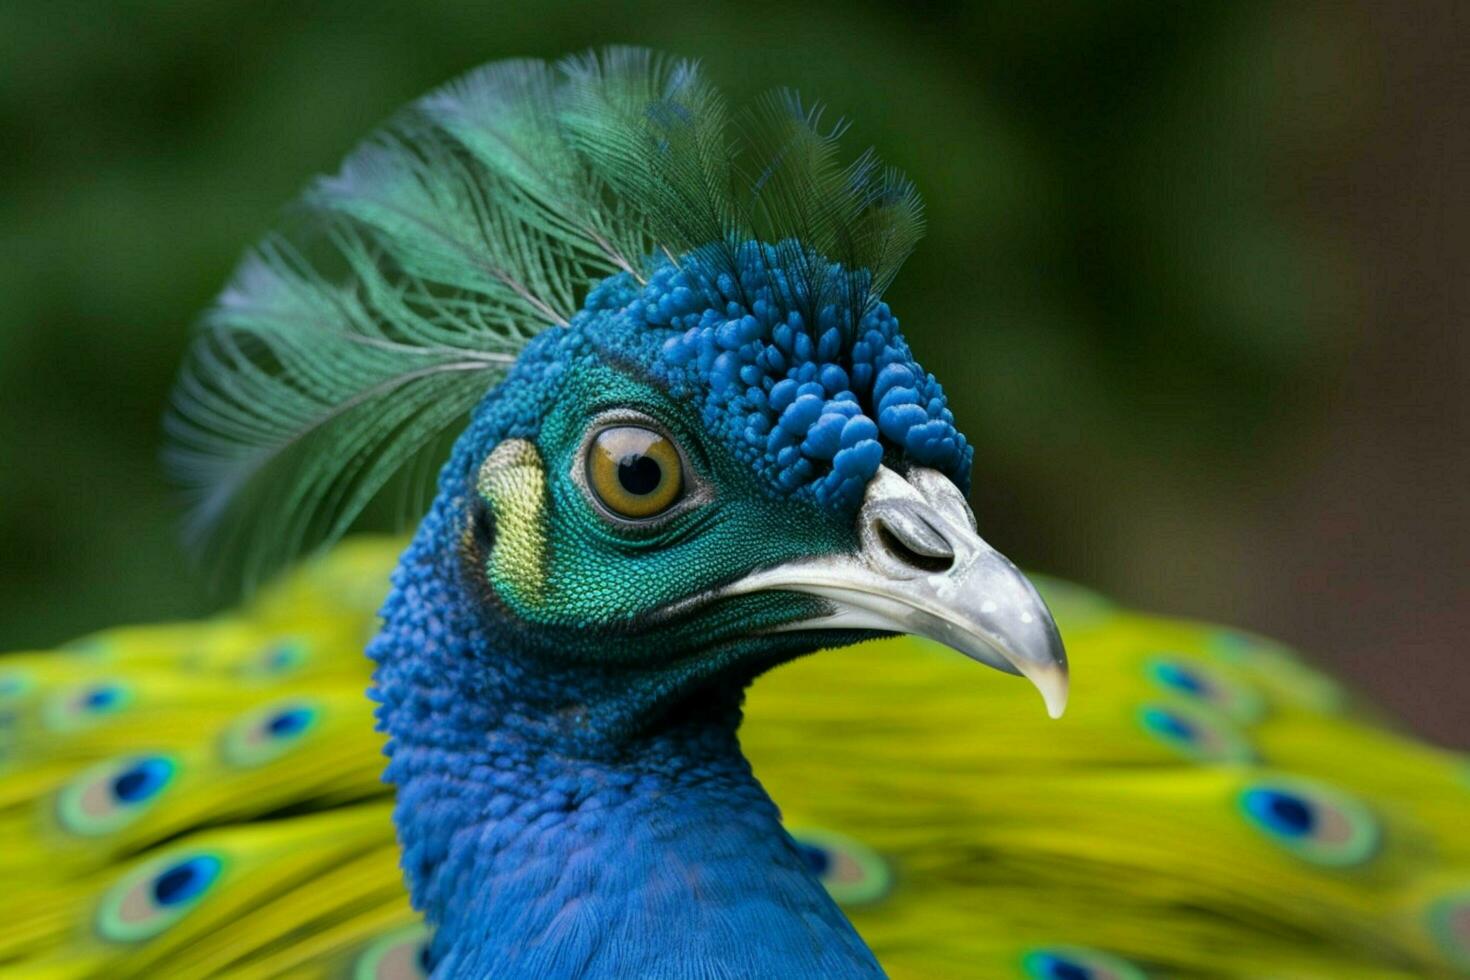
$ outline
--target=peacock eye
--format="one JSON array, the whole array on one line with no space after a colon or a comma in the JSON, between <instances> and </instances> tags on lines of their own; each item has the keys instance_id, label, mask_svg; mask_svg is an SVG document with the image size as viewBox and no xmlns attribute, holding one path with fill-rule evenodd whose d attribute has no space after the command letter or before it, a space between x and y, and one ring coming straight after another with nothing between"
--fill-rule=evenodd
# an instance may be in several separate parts
<instances>
[{"instance_id":1,"label":"peacock eye","mask_svg":"<svg viewBox=\"0 0 1470 980\"><path fill-rule=\"evenodd\" d=\"M631 520L651 519L667 510L680 500L684 490L683 464L679 451L667 437L652 429L635 425L616 425L600 430L591 441L586 462L586 481L598 501L614 515Z\"/></svg>"}]
</instances>

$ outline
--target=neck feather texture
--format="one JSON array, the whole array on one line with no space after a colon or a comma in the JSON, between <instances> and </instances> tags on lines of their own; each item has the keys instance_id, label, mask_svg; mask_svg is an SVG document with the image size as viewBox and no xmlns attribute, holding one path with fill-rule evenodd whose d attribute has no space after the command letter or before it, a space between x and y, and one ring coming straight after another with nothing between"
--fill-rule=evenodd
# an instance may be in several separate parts
<instances>
[{"instance_id":1,"label":"neck feather texture","mask_svg":"<svg viewBox=\"0 0 1470 980\"><path fill-rule=\"evenodd\" d=\"M559 674L484 621L459 584L450 535L438 533L448 507L435 507L400 566L381 633L372 646L380 726L390 734L388 779L397 786L396 821L414 902L434 926L435 977L541 976L736 977L801 976L881 976L881 968L810 872L738 747L740 682L702 692L653 727L608 744L588 743L581 723L593 698L608 697L609 678L566 669Z\"/></svg>"}]
</instances>

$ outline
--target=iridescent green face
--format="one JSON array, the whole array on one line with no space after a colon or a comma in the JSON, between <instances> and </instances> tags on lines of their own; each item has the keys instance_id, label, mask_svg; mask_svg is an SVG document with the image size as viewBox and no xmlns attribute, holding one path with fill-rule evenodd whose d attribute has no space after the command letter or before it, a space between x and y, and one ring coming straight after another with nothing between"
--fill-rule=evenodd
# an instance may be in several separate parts
<instances>
[{"instance_id":1,"label":"iridescent green face","mask_svg":"<svg viewBox=\"0 0 1470 980\"><path fill-rule=\"evenodd\" d=\"M792 593L716 600L715 591L755 569L813 556L846 554L858 546L856 528L803 501L779 497L759 485L757 476L721 443L708 439L693 410L654 386L594 360L567 381L534 439L503 440L479 467L464 536L465 553L495 601L526 623L623 635L684 630L701 599L743 609L760 619L811 616L815 600ZM710 639L722 630L711 622Z\"/></svg>"},{"instance_id":2,"label":"iridescent green face","mask_svg":"<svg viewBox=\"0 0 1470 980\"><path fill-rule=\"evenodd\" d=\"M782 493L705 425L698 408L607 358L584 350L567 358L557 391L538 403L535 435L503 439L478 463L461 533L462 554L492 616L524 631L543 651L565 662L650 669L653 689L675 689L725 670L758 670L805 650L887 631L925 634L1000 669L1027 674L1040 685L1054 711L1065 697L1065 657L1051 617L1030 583L980 539L962 494L945 475L898 458L878 468L855 508L821 507L804 496Z\"/></svg>"}]
</instances>

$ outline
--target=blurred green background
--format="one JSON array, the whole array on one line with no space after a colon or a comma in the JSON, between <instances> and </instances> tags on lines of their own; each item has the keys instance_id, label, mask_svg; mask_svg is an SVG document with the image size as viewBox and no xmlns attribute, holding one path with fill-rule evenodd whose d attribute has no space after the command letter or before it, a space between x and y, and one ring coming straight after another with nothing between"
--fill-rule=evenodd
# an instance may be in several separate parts
<instances>
[{"instance_id":1,"label":"blurred green background","mask_svg":"<svg viewBox=\"0 0 1470 980\"><path fill-rule=\"evenodd\" d=\"M905 4L413 3L10 3L0 9L0 648L50 643L117 621L191 615L225 603L192 573L176 547L174 502L156 464L161 409L192 320L285 201L398 105L474 64L510 55L552 56L608 41L635 41L699 57L737 93L790 83L855 118L854 143L872 142L915 178L928 200L930 233L889 295L921 360L941 375L977 452L975 503L984 534L1024 565L1069 576L1146 607L1249 625L1297 643L1420 730L1447 742L1470 745L1470 672L1461 665L1467 626L1467 264L1465 16L1452 5L1080 3Z\"/></svg>"}]
</instances>

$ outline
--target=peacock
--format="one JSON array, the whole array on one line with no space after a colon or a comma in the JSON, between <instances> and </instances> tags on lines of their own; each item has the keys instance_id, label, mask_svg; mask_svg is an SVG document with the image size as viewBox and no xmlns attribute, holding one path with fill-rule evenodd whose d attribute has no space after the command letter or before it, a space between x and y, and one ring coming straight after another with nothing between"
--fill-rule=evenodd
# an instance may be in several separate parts
<instances>
[{"instance_id":1,"label":"peacock","mask_svg":"<svg viewBox=\"0 0 1470 980\"><path fill-rule=\"evenodd\" d=\"M917 190L871 152L843 153L844 124L789 89L733 106L695 63L634 48L607 48L551 63L522 59L483 66L411 104L308 189L277 230L248 253L197 331L166 418L167 462L189 495L188 540L247 590L238 608L203 621L122 627L0 661L0 973L16 977L1028 977L1034 980L1133 980L1144 977L1402 978L1470 974L1470 765L1395 731L1287 648L1240 630L1133 613L1084 588L1020 571L984 541L966 498L974 457L935 377L918 364L882 294L924 230ZM391 496L420 518L411 539L348 533L367 506ZM973 669L973 660L1031 680L1048 710Z\"/></svg>"}]
</instances>

